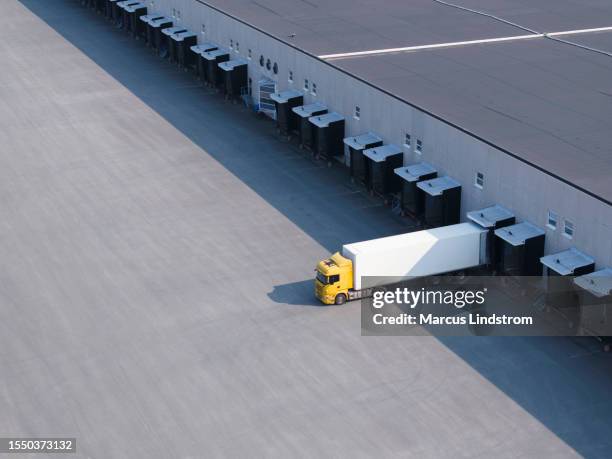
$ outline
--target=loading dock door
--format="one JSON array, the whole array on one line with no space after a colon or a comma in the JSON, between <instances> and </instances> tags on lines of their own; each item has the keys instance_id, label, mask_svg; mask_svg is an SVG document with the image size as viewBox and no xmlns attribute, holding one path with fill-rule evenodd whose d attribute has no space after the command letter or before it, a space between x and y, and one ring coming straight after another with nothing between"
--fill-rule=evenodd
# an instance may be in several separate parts
<instances>
[{"instance_id":1,"label":"loading dock door","mask_svg":"<svg viewBox=\"0 0 612 459\"><path fill-rule=\"evenodd\" d=\"M555 310L573 327L578 327L580 318L579 309L579 299L576 287L573 281L573 277L588 274L594 272L595 264L593 258L581 252L574 248L571 248L562 252L549 255L539 258L545 269L546 305Z\"/></svg>"},{"instance_id":2,"label":"loading dock door","mask_svg":"<svg viewBox=\"0 0 612 459\"><path fill-rule=\"evenodd\" d=\"M605 268L585 275L579 276L574 278L574 282L579 288L580 320L580 325L581 333L606 339L605 346L608 351L610 347L610 339L612 336L612 268Z\"/></svg>"},{"instance_id":3,"label":"loading dock door","mask_svg":"<svg viewBox=\"0 0 612 459\"><path fill-rule=\"evenodd\" d=\"M437 227L459 223L460 219L461 195L461 187L460 183L448 176L444 176L429 180L418 182L417 187L423 192L425 197L424 216L425 224L430 227Z\"/></svg>"},{"instance_id":4,"label":"loading dock door","mask_svg":"<svg viewBox=\"0 0 612 459\"><path fill-rule=\"evenodd\" d=\"M503 228L512 225L516 223L514 213L504 207L499 205L495 205L483 209L471 211L467 213L467 218L482 227L488 229L487 238L487 249L483 263L487 265L494 270L498 267L499 261L499 255L503 241L499 238L495 237L494 231L499 228Z\"/></svg>"},{"instance_id":5,"label":"loading dock door","mask_svg":"<svg viewBox=\"0 0 612 459\"><path fill-rule=\"evenodd\" d=\"M418 219L423 215L425 206L425 200L424 193L417 187L417 183L426 180L430 180L437 177L437 169L428 163L423 162L403 167L395 168L394 173L400 177L401 181L401 195L400 197L402 213L406 214Z\"/></svg>"},{"instance_id":6,"label":"loading dock door","mask_svg":"<svg viewBox=\"0 0 612 459\"><path fill-rule=\"evenodd\" d=\"M392 194L400 192L401 187L400 177L395 174L395 169L402 166L403 162L403 151L396 145L390 144L365 150L363 153L367 159L368 169L368 189L374 193L386 199Z\"/></svg>"},{"instance_id":7,"label":"loading dock door","mask_svg":"<svg viewBox=\"0 0 612 459\"><path fill-rule=\"evenodd\" d=\"M348 149L348 161L350 169L351 177L353 181L365 186L367 185L368 167L367 161L362 152L365 150L383 145L382 138L375 134L370 132L356 136L346 137L343 141Z\"/></svg>"},{"instance_id":8,"label":"loading dock door","mask_svg":"<svg viewBox=\"0 0 612 459\"><path fill-rule=\"evenodd\" d=\"M499 254L499 271L501 275L516 276L540 276L542 273L542 266L539 259L544 255L545 233L542 229L528 222L524 222L504 227L495 230L495 235L503 241L502 247Z\"/></svg>"},{"instance_id":9,"label":"loading dock door","mask_svg":"<svg viewBox=\"0 0 612 459\"><path fill-rule=\"evenodd\" d=\"M296 114L291 110L295 107L303 105L303 93L296 90L288 90L278 93L274 93L269 97L275 102L275 110L278 130L283 135L288 135L298 129L299 125L299 120Z\"/></svg>"}]
</instances>

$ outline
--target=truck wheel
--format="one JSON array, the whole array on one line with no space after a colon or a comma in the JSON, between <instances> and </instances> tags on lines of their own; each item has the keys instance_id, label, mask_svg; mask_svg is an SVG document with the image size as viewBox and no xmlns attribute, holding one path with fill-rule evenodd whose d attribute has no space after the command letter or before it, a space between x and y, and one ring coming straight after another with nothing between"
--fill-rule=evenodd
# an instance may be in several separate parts
<instances>
[{"instance_id":1,"label":"truck wheel","mask_svg":"<svg viewBox=\"0 0 612 459\"><path fill-rule=\"evenodd\" d=\"M347 298L345 294L338 294L335 298L335 305L343 305L347 300Z\"/></svg>"}]
</instances>

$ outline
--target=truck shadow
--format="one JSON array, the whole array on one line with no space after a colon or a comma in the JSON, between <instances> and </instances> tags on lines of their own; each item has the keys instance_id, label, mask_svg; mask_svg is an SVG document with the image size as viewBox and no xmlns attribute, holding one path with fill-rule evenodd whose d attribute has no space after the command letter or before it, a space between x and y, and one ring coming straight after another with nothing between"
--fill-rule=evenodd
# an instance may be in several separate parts
<instances>
[{"instance_id":1,"label":"truck shadow","mask_svg":"<svg viewBox=\"0 0 612 459\"><path fill-rule=\"evenodd\" d=\"M312 162L275 138L273 123L256 117L247 109L224 102L221 97L196 85L193 77L160 60L139 42L112 28L107 22L73 0L19 0L31 11L228 170L330 252L337 250L346 241L356 241L405 232L408 223L392 216L389 211L349 185L345 171ZM475 338L439 338L442 343L579 453L587 457L609 457L612 446L612 398L609 393L612 382L612 361L592 339L479 337ZM273 302L299 306L321 306L314 297L312 279L274 286L268 296ZM334 215L333 221L324 225L322 219ZM219 124L219 115L229 122ZM217 135L209 135L213 125Z\"/></svg>"},{"instance_id":2,"label":"truck shadow","mask_svg":"<svg viewBox=\"0 0 612 459\"><path fill-rule=\"evenodd\" d=\"M314 282L311 278L307 280L300 281L274 286L274 290L267 294L270 299L276 303L300 306L327 307L314 298Z\"/></svg>"}]
</instances>

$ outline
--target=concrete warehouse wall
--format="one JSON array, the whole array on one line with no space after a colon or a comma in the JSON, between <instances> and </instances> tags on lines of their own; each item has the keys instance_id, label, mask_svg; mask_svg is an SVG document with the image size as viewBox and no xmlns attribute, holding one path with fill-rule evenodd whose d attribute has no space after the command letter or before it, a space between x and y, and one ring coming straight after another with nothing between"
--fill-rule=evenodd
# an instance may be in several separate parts
<instances>
[{"instance_id":1,"label":"concrete warehouse wall","mask_svg":"<svg viewBox=\"0 0 612 459\"><path fill-rule=\"evenodd\" d=\"M574 246L594 257L599 268L612 264L612 207L560 181L521 162L465 133L418 110L328 65L195 0L156 0L148 3L151 11L176 16L177 23L200 33L201 41L208 40L229 48L231 41L235 44L231 54L247 58L249 48L252 56L249 67L249 76L253 82L253 97L258 98L256 84L263 76L276 81L278 90L290 88L302 89L306 78L309 82L310 90L305 98L307 103L317 100L326 103L330 109L347 117L347 136L372 131L382 136L385 142L403 145L406 132L412 136L412 148L405 147L405 164L425 160L437 166L441 173L450 175L462 183L462 213L497 203L514 210L519 221L528 220L546 230L546 253L553 253ZM258 64L260 55L278 65L279 70L277 75ZM557 229L553 230L546 225L549 208L559 216ZM574 223L575 233L572 240L563 234L563 223L565 219ZM481 190L474 185L476 172L485 174L485 187ZM423 141L423 152L419 155L415 150L417 138ZM361 114L359 121L353 117L355 106L360 106ZM289 71L293 71L293 82L288 81ZM312 94L313 82L317 88L317 95Z\"/></svg>"}]
</instances>

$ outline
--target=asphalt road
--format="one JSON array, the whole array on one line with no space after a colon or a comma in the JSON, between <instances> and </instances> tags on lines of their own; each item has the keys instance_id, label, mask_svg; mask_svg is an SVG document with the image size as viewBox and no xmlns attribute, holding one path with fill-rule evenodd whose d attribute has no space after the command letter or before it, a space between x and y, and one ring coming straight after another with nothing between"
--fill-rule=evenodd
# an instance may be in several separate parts
<instances>
[{"instance_id":1,"label":"asphalt road","mask_svg":"<svg viewBox=\"0 0 612 459\"><path fill-rule=\"evenodd\" d=\"M406 231L406 224L349 184L345 170L312 162L291 145L276 140L272 124L198 86L191 77L163 61L98 16L70 0L2 0L0 22L0 436L76 436L79 457L106 458L289 457L607 457L610 453L612 365L593 343L560 339L460 339L360 337L359 304L321 308L311 295L314 263L345 242Z\"/></svg>"}]
</instances>

